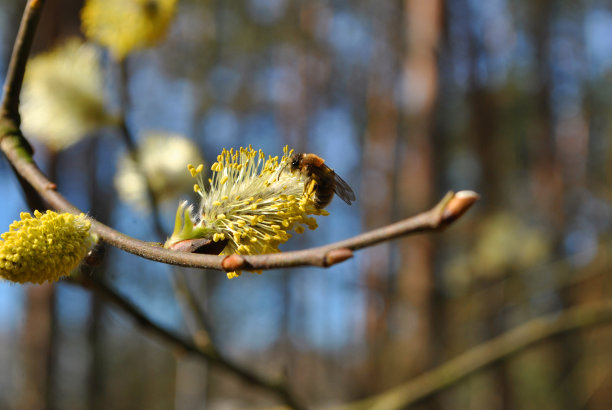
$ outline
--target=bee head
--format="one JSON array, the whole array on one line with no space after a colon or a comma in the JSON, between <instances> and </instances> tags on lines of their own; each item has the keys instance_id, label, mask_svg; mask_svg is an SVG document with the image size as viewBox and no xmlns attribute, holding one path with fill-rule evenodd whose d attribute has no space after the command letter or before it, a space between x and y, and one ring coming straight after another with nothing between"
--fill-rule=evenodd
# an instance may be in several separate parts
<instances>
[{"instance_id":1,"label":"bee head","mask_svg":"<svg viewBox=\"0 0 612 410\"><path fill-rule=\"evenodd\" d=\"M304 154L300 153L296 154L294 154L291 159L291 169L292 171L296 171L299 170L302 159Z\"/></svg>"},{"instance_id":2,"label":"bee head","mask_svg":"<svg viewBox=\"0 0 612 410\"><path fill-rule=\"evenodd\" d=\"M288 168L292 174L294 171L298 170L300 165L302 154L294 154L290 159L284 166L278 174L278 178L276 179L280 179L281 174Z\"/></svg>"}]
</instances>

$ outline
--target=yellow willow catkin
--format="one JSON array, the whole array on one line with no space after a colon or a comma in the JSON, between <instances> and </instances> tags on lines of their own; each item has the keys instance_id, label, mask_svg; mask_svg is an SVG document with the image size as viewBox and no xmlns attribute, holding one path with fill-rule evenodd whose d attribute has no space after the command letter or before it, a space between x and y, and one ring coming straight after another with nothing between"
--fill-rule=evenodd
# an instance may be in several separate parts
<instances>
[{"instance_id":1,"label":"yellow willow catkin","mask_svg":"<svg viewBox=\"0 0 612 410\"><path fill-rule=\"evenodd\" d=\"M251 146L237 150L224 150L211 167L213 174L210 180L210 189L206 191L202 175L203 167L188 166L190 173L198 182L194 190L201 196L201 203L197 215L193 216L186 203L179 205L174 233L165 246L186 239L198 237L206 237L216 242L228 240L222 254L258 254L280 252L278 246L291 238L291 232L300 233L304 232L304 226L313 229L317 229L317 221L310 215L328 215L327 211L316 208L311 196L304 191L304 181L300 175L289 172L287 165L293 153L285 146L283 158L273 157L266 158L263 152L255 150ZM229 278L239 276L241 271L227 273Z\"/></svg>"},{"instance_id":2,"label":"yellow willow catkin","mask_svg":"<svg viewBox=\"0 0 612 410\"><path fill-rule=\"evenodd\" d=\"M136 50L156 45L163 40L175 15L177 0L87 0L81 13L82 27L83 31L88 38L107 47L117 60L122 60L130 53Z\"/></svg>"},{"instance_id":3,"label":"yellow willow catkin","mask_svg":"<svg viewBox=\"0 0 612 410\"><path fill-rule=\"evenodd\" d=\"M0 278L19 283L40 283L56 281L62 277L69 275L85 256L94 241L90 233L91 224L84 214L77 215L66 213L59 214L49 210L44 214L38 211L34 211L34 217L27 213L20 213L21 220L13 222L10 226L9 231L2 234L0 244Z\"/></svg>"}]
</instances>

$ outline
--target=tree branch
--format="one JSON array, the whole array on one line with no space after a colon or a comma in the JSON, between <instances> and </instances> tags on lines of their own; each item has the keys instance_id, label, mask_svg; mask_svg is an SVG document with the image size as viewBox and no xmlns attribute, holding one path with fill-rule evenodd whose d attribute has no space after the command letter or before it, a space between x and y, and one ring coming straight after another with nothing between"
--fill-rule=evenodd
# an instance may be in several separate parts
<instances>
[{"instance_id":1,"label":"tree branch","mask_svg":"<svg viewBox=\"0 0 612 410\"><path fill-rule=\"evenodd\" d=\"M239 269L250 270L259 270L311 265L322 267L327 267L352 257L352 251L370 246L402 236L416 233L440 231L464 214L478 198L477 194L471 191L463 191L456 193L450 192L432 209L407 219L348 239L323 246L297 251L258 255L232 255L228 256L195 254L170 250L132 238L92 219L92 228L104 241L120 249L151 260L181 266L231 271ZM56 186L40 171L29 155L25 156L20 146L20 139L13 135L5 135L0 142L0 147L16 171L35 188L52 207L63 212L79 213L82 212L55 190Z\"/></svg>"},{"instance_id":2,"label":"tree branch","mask_svg":"<svg viewBox=\"0 0 612 410\"><path fill-rule=\"evenodd\" d=\"M0 116L12 119L18 127L20 123L19 110L19 98L27 61L40 15L44 4L44 0L28 0L14 45L6 76L0 112Z\"/></svg>"},{"instance_id":3,"label":"tree branch","mask_svg":"<svg viewBox=\"0 0 612 410\"><path fill-rule=\"evenodd\" d=\"M477 199L478 195L470 191L463 191L456 194L449 193L434 209L405 220L349 239L324 246L300 251L263 255L233 255L227 256L194 254L169 250L130 237L92 219L92 228L104 241L116 247L145 258L174 265L230 271L240 269L251 269L255 270L310 265L325 267L341 262L351 257L353 251L401 236L413 233L441 230L462 215ZM42 173L32 159L29 145L19 130L19 96L27 59L37 21L43 4L43 0L30 0L27 4L10 63L0 115L0 146L19 177L28 182L54 209L65 212L78 213L82 212L55 190L57 186Z\"/></svg>"},{"instance_id":4,"label":"tree branch","mask_svg":"<svg viewBox=\"0 0 612 410\"><path fill-rule=\"evenodd\" d=\"M455 358L403 384L378 395L351 404L335 407L335 410L388 409L403 409L461 381L467 377L495 363L506 359L535 344L559 335L589 327L612 322L612 300L606 302L577 307L532 320L496 338L477 346Z\"/></svg>"},{"instance_id":5,"label":"tree branch","mask_svg":"<svg viewBox=\"0 0 612 410\"><path fill-rule=\"evenodd\" d=\"M0 139L7 135L11 135L20 140L18 146L22 148L24 156L29 157L33 151L30 145L21 135L19 128L20 123L19 106L19 99L27 61L40 15L44 4L44 0L31 0L27 2L14 45L8 67L3 90L2 100L0 104ZM26 201L31 208L42 210L47 208L38 193L33 188L19 173L15 172L24 193Z\"/></svg>"}]
</instances>

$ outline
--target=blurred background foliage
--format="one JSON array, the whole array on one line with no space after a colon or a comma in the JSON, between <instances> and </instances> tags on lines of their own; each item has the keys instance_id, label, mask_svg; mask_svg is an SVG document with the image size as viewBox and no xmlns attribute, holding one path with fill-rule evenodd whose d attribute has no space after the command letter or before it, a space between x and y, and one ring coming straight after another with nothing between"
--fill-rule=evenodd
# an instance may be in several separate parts
<instances>
[{"instance_id":1,"label":"blurred background foliage","mask_svg":"<svg viewBox=\"0 0 612 410\"><path fill-rule=\"evenodd\" d=\"M612 6L609 1L330 0L180 0L167 37L160 45L130 54L125 61L128 103L124 108L127 127L141 142L151 133L188 137L209 165L222 149L251 144L269 154L280 154L283 145L321 155L356 190L357 202L350 208L337 199L329 206L330 216L319 218L319 229L292 239L284 249L297 249L331 242L407 217L434 204L447 190L472 189L483 195L476 207L443 234L402 239L359 252L354 259L326 270L310 268L266 272L227 281L223 272L185 271L211 324L215 342L223 352L268 376L285 376L298 397L310 405L333 404L365 397L396 385L530 319L566 308L610 299L610 160L612 124ZM18 286L0 282L0 408L83 408L214 409L272 405L275 399L197 360L174 353L135 327L131 320L96 296L64 283L48 286ZM420 408L459 409L607 409L612 407L612 327L602 327L553 339L471 377L423 403ZM141 240L162 241L145 206L133 206L122 196L117 174L126 152L116 130L105 128L59 152L32 138L38 162L68 199L97 219ZM109 248L98 272L157 322L185 335L194 328L172 288L174 269ZM47 0L35 43L34 56L80 35L80 0ZM24 2L0 0L0 71L5 72ZM27 207L9 165L0 161L2 188L1 225L7 227ZM114 113L121 111L120 67L100 48L107 109ZM196 199L188 190L159 204L163 231L170 234L178 199ZM175 172L163 167L150 172Z\"/></svg>"}]
</instances>

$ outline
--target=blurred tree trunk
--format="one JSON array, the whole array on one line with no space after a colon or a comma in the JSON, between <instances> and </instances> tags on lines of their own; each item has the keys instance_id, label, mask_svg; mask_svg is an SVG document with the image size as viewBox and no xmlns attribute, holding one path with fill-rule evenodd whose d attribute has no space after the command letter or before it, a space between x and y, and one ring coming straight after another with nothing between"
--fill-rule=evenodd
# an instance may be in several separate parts
<instances>
[{"instance_id":1,"label":"blurred tree trunk","mask_svg":"<svg viewBox=\"0 0 612 410\"><path fill-rule=\"evenodd\" d=\"M90 312L89 325L87 331L88 346L90 351L90 359L87 378L87 400L88 408L92 410L101 410L107 408L104 398L104 371L103 373L104 353L101 342L102 332L102 326L101 326L104 304L100 297L94 292L92 292L90 302Z\"/></svg>"},{"instance_id":2,"label":"blurred tree trunk","mask_svg":"<svg viewBox=\"0 0 612 410\"><path fill-rule=\"evenodd\" d=\"M32 285L27 288L26 295L26 316L22 336L23 371L24 381L19 404L20 409L29 410L52 409L53 381L53 373L55 354L56 327L55 322L55 285L47 283L43 285Z\"/></svg>"},{"instance_id":3,"label":"blurred tree trunk","mask_svg":"<svg viewBox=\"0 0 612 410\"><path fill-rule=\"evenodd\" d=\"M549 218L557 226L563 224L563 185L559 167L555 159L554 134L553 116L551 102L551 34L552 26L553 0L542 0L532 3L531 22L531 30L535 45L535 66L538 88L536 92L536 110L533 119L533 131L528 141L530 154L530 161L533 186L532 193L541 207L540 211Z\"/></svg>"},{"instance_id":4,"label":"blurred tree trunk","mask_svg":"<svg viewBox=\"0 0 612 410\"><path fill-rule=\"evenodd\" d=\"M428 208L434 201L436 147L431 143L435 120L434 116L438 90L437 48L440 42L442 30L442 0L432 1L405 0L403 6L405 49L402 65L403 85L402 93L404 137L398 141L395 149L398 156L398 171L396 183L397 196L396 213L398 218L403 218ZM433 246L431 237L421 236L398 241L400 265L396 278L395 297L390 315L393 321L391 332L392 349L388 349L387 365L395 368L398 373L395 377L402 380L419 373L431 365L433 344L432 309L434 291Z\"/></svg>"},{"instance_id":5,"label":"blurred tree trunk","mask_svg":"<svg viewBox=\"0 0 612 410\"><path fill-rule=\"evenodd\" d=\"M537 79L539 86L536 96L537 109L535 118L536 132L533 141L531 163L532 168L533 192L541 206L540 211L554 228L556 236L552 238L553 246L561 252L560 257L566 256L561 250L573 215L578 214L577 203L571 194L575 189L584 187L584 165L586 161L588 138L587 132L578 125L583 118L580 112L568 116L561 107L568 104L568 96L561 92L554 97L555 106L553 106L553 88L568 87L562 73L569 68L558 66L554 52L556 46L551 39L553 32L560 42L568 33L554 33L555 23L564 6L551 0L543 0L533 3L531 26L535 42ZM574 370L582 356L583 338L579 335L562 335L550 344L558 359L556 369L557 383L563 383L565 388L558 390L559 401L565 409L580 408L578 397L582 394L578 391L582 386ZM568 307L577 302L573 295L573 288L559 289L559 296L563 307ZM573 18L580 13L580 6L576 5L571 12ZM571 20L564 23L569 26L577 23ZM565 43L568 51L572 49L572 45ZM581 42L580 38L572 38L571 41Z\"/></svg>"},{"instance_id":6,"label":"blurred tree trunk","mask_svg":"<svg viewBox=\"0 0 612 410\"><path fill-rule=\"evenodd\" d=\"M101 410L107 408L109 404L105 401L104 364L104 350L102 341L103 333L102 322L105 304L102 298L95 292L91 292L89 304L90 312L87 331L87 339L90 359L87 371L87 407L92 410ZM104 223L109 223L114 200L113 192L100 184L97 176L98 154L101 139L97 136L88 141L88 146L85 154L88 158L88 181L92 181L87 186L90 214L98 220ZM104 274L107 266L107 258L102 255L101 265L93 268L92 274Z\"/></svg>"},{"instance_id":7,"label":"blurred tree trunk","mask_svg":"<svg viewBox=\"0 0 612 410\"><path fill-rule=\"evenodd\" d=\"M401 2L387 2L383 4L377 4L376 9L371 11L373 18L379 25L376 29L380 37L380 41L389 47L374 48L373 60L380 63L369 65L366 95L367 119L362 151L362 191L367 193L362 199L364 230L371 230L391 223L396 163L396 151L399 128L399 114L394 99L394 92L402 49L400 37L402 8ZM367 258L361 268L361 272L366 290L365 340L369 353L369 361L360 378L359 387L361 394L372 394L382 389L390 383L387 363L381 359L385 356L385 345L388 328L388 312L390 296L391 269L393 246L388 243L366 250Z\"/></svg>"},{"instance_id":8,"label":"blurred tree trunk","mask_svg":"<svg viewBox=\"0 0 612 410\"><path fill-rule=\"evenodd\" d=\"M469 34L468 39L470 72L469 77L469 91L467 96L470 107L470 115L469 130L472 147L477 156L481 169L481 176L480 193L485 198L489 209L497 209L507 200L504 182L504 175L507 159L504 148L501 144L504 140L494 137L500 132L500 104L496 90L489 86L487 80L481 73L480 67L489 57L483 43L485 39L470 29L470 23L475 17L470 10L469 0L462 3L468 12L465 27ZM502 333L505 329L506 325L503 313L507 298L512 298L512 295L506 296L506 291L499 294L493 292L486 292L483 305L488 307L482 320L485 324L487 338L492 338ZM500 409L514 409L512 384L510 379L508 362L504 362L495 366L492 373L498 393ZM478 284L484 288L492 286L501 278L510 276L512 272L498 272L499 278L487 279Z\"/></svg>"}]
</instances>

